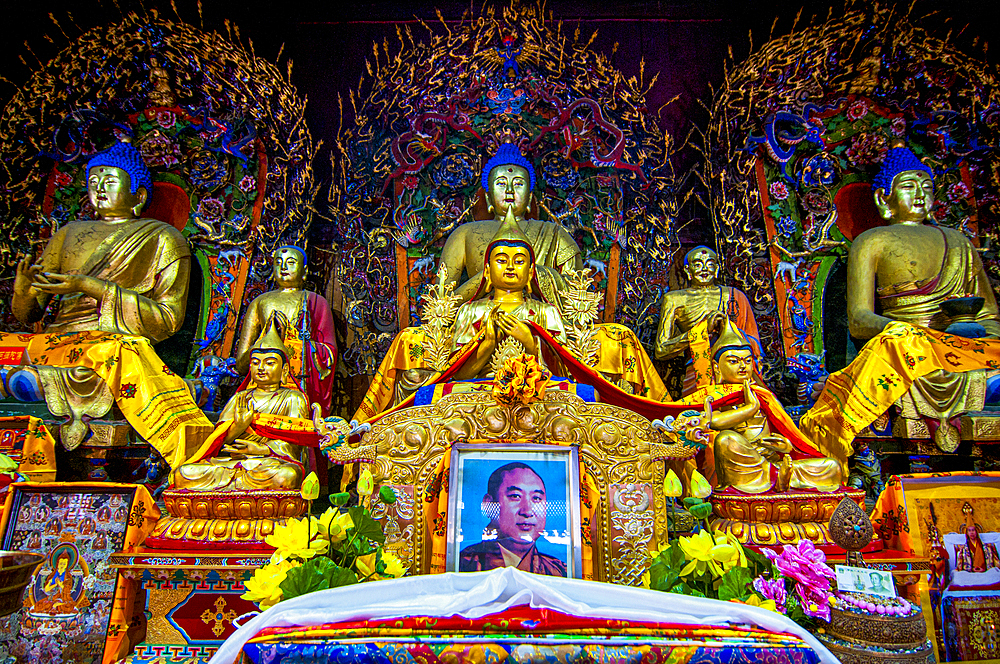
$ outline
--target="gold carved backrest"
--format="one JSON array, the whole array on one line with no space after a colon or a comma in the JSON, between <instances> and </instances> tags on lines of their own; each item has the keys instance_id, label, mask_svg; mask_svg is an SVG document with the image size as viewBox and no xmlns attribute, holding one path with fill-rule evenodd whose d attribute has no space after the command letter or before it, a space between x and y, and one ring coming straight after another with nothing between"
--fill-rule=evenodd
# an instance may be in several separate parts
<instances>
[{"instance_id":1,"label":"gold carved backrest","mask_svg":"<svg viewBox=\"0 0 1000 664\"><path fill-rule=\"evenodd\" d=\"M510 442L577 446L582 467L591 479L589 493L581 476L581 500L597 494L596 504L587 505L591 521L583 523L582 546L592 548L594 580L638 586L648 562L647 551L666 541L667 531L663 459L689 457L694 451L681 444L668 444L648 420L628 410L604 403L587 403L571 393L551 391L544 401L511 407L501 406L487 393L457 394L444 397L434 405L414 407L391 413L375 424L358 445L338 447L335 455L340 463L359 461L373 473L376 484L392 485L399 497L394 505L385 505L373 494L371 508L386 530L388 547L410 564L411 574L428 573L438 568L445 552L434 549L435 534L440 542L447 525L438 509L440 489L447 490L447 477L441 478L442 460L454 442Z\"/></svg>"}]
</instances>

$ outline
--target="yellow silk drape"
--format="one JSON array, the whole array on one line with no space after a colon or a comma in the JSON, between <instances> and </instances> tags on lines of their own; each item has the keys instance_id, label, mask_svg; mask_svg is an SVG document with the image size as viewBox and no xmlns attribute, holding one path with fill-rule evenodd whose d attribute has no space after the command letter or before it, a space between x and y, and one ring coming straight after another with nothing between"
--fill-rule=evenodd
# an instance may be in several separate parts
<instances>
[{"instance_id":1,"label":"yellow silk drape","mask_svg":"<svg viewBox=\"0 0 1000 664\"><path fill-rule=\"evenodd\" d=\"M120 410L137 433L160 453L173 469L189 458L212 432L213 425L196 405L184 380L172 372L155 353L150 340L144 337L102 332L79 332L62 334L0 334L0 347L26 347L31 363L56 367L89 367L106 382Z\"/></svg>"},{"instance_id":2,"label":"yellow silk drape","mask_svg":"<svg viewBox=\"0 0 1000 664\"><path fill-rule=\"evenodd\" d=\"M848 457L853 453L853 439L907 391L915 379L938 370L957 372L986 368L1000 368L1000 341L987 339L969 339L902 322L892 322L882 332L867 343L848 367L829 376L825 387L814 406L802 416L799 427L816 445L823 454L840 461L846 477Z\"/></svg>"}]
</instances>

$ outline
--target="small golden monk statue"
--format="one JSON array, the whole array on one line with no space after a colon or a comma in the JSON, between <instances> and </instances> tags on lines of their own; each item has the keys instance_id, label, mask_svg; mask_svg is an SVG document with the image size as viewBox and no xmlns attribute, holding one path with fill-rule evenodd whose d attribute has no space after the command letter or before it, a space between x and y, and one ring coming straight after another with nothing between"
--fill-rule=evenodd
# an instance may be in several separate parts
<instances>
[{"instance_id":1,"label":"small golden monk statue","mask_svg":"<svg viewBox=\"0 0 1000 664\"><path fill-rule=\"evenodd\" d=\"M687 352L689 348L688 334L703 320L707 320L709 332L718 333L720 323L727 318L734 321L750 343L755 354L759 357L761 350L756 321L748 299L740 289L718 285L719 260L716 252L705 246L699 246L690 250L684 258L683 271L689 283L687 288L665 293L661 303L660 322L656 341L655 354L656 359L667 359ZM688 395L696 389L695 369L689 359L685 374L682 395Z\"/></svg>"},{"instance_id":2,"label":"small golden monk statue","mask_svg":"<svg viewBox=\"0 0 1000 664\"><path fill-rule=\"evenodd\" d=\"M854 337L868 340L854 361L844 370L831 375L815 406L802 416L800 427L828 454L845 462L853 452L853 438L901 397L908 393L918 414L930 420L938 447L953 452L960 444L960 433L951 420L964 412L980 410L995 386L988 384L986 372L973 370L1000 366L1000 325L996 300L978 253L967 237L959 231L926 223L934 206L934 188L931 170L903 145L892 147L872 185L876 207L889 225L872 228L856 237L848 255L847 294L849 330ZM981 298L981 307L970 315L980 338L971 338L952 327L956 322L948 313L951 302L966 300L970 296Z\"/></svg>"},{"instance_id":3,"label":"small golden monk statue","mask_svg":"<svg viewBox=\"0 0 1000 664\"><path fill-rule=\"evenodd\" d=\"M742 493L757 494L772 491L784 492L791 489L833 492L841 487L843 477L837 460L826 458L802 458L793 460L791 455L795 450L789 438L772 431L757 392L767 390L752 385L754 370L753 350L747 340L731 322L725 321L721 335L712 348L713 359L717 380L724 385L743 385L743 404L711 412L710 427L716 431L713 447L717 487L722 490L730 487Z\"/></svg>"},{"instance_id":4,"label":"small golden monk statue","mask_svg":"<svg viewBox=\"0 0 1000 664\"><path fill-rule=\"evenodd\" d=\"M273 251L273 275L277 288L264 293L253 300L247 310L236 349L236 369L244 375L250 367L253 346L268 325L273 323L281 331L283 344L288 353L287 364L290 386L295 385L305 392L310 403L319 404L322 416L329 415L337 355L334 324L330 306L324 298L313 292L303 290L307 271L307 256L301 248L293 246L282 246Z\"/></svg>"},{"instance_id":5,"label":"small golden monk statue","mask_svg":"<svg viewBox=\"0 0 1000 664\"><path fill-rule=\"evenodd\" d=\"M285 441L270 439L253 431L251 425L257 413L303 419L310 418L309 402L302 391L281 386L288 380L288 354L274 325L268 325L250 350L249 375L250 386L232 396L221 412L217 428L226 428L219 456L182 465L173 472L173 488L208 491L292 490L300 488L304 475L305 448Z\"/></svg>"},{"instance_id":6,"label":"small golden monk statue","mask_svg":"<svg viewBox=\"0 0 1000 664\"><path fill-rule=\"evenodd\" d=\"M132 427L162 454L172 468L180 464L211 430L211 424L197 408L183 380L168 369L153 351L152 343L166 339L179 330L184 320L191 263L189 247L180 232L165 222L139 217L152 188L152 178L138 150L125 141L92 158L87 167L88 195L98 219L68 222L49 240L36 263L29 254L17 265L12 303L13 313L24 324L40 321L52 297L59 297L55 316L42 335L0 334L0 348L25 348L30 365L11 372L6 380L13 397L29 401L44 399L51 413L69 418L61 428L63 446L73 449L88 431L83 419L104 416L115 401Z\"/></svg>"},{"instance_id":7,"label":"small golden monk statue","mask_svg":"<svg viewBox=\"0 0 1000 664\"><path fill-rule=\"evenodd\" d=\"M515 218L532 247L536 258L537 279L544 295L550 302L557 303L558 293L566 286L561 274L567 269L578 270L582 267L580 249L571 236L558 224L525 217L532 202L536 179L534 168L514 144L506 143L500 146L496 155L487 162L480 178L493 219L471 222L458 227L450 234L442 251L441 262L448 270L448 283L459 283L464 271L470 275L454 292L465 302L473 298L483 277L481 268L484 264L487 246L496 235L508 211L512 211Z\"/></svg>"}]
</instances>

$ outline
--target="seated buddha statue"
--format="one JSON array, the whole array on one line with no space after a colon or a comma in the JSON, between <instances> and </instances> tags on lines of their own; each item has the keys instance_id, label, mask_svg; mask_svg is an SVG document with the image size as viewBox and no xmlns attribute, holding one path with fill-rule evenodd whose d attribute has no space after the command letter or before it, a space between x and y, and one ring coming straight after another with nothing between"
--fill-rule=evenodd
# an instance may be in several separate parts
<instances>
[{"instance_id":1,"label":"seated buddha statue","mask_svg":"<svg viewBox=\"0 0 1000 664\"><path fill-rule=\"evenodd\" d=\"M557 304L558 292L566 287L561 273L568 269L579 270L582 266L580 250L573 238L558 224L525 217L532 203L536 180L534 168L514 144L504 143L486 164L481 175L481 181L493 219L476 221L461 225L449 235L441 254L441 263L448 271L448 283L460 284L454 291L464 302L472 299L480 284L487 246L498 231L507 211L511 211L532 247L537 258L536 277L548 300ZM467 279L462 281L462 273L468 273Z\"/></svg>"},{"instance_id":2,"label":"seated buddha statue","mask_svg":"<svg viewBox=\"0 0 1000 664\"><path fill-rule=\"evenodd\" d=\"M996 300L975 246L960 231L928 224L934 203L933 172L906 147L897 145L891 149L873 183L875 204L888 225L868 229L854 240L848 256L848 321L852 336L868 340L850 366L830 376L815 406L803 415L800 426L830 455L844 461L851 455L853 438L905 394L910 394L919 413L936 425L935 440L944 450L953 451L959 443L959 433L950 421L962 412L981 409L990 388L985 372L973 370L1000 367L1000 322ZM965 338L946 311L949 299L979 296L983 302L973 320L981 338Z\"/></svg>"},{"instance_id":3,"label":"seated buddha statue","mask_svg":"<svg viewBox=\"0 0 1000 664\"><path fill-rule=\"evenodd\" d=\"M263 414L302 419L310 418L309 402L301 390L283 387L289 375L288 353L274 325L268 325L250 350L249 385L230 399L221 411L216 431L220 437L221 448L216 455L206 459L183 464L172 473L173 489L213 491L288 490L299 488L304 477L304 447L261 435L251 427L257 414Z\"/></svg>"},{"instance_id":4,"label":"seated buddha statue","mask_svg":"<svg viewBox=\"0 0 1000 664\"><path fill-rule=\"evenodd\" d=\"M139 217L152 188L152 178L138 150L124 141L93 157L87 165L87 192L98 219L68 222L49 240L37 262L28 254L17 265L11 310L23 324L40 322L53 296L58 298L54 318L39 335L0 334L0 348L24 348L30 365L8 372L7 386L14 397L24 400L44 399L51 413L69 417L61 429L63 445L72 450L88 431L83 419L104 416L115 401L132 427L175 468L212 428L195 404L183 380L168 369L153 351L152 343L166 339L179 330L183 323L192 257L182 233L164 222Z\"/></svg>"},{"instance_id":5,"label":"seated buddha statue","mask_svg":"<svg viewBox=\"0 0 1000 664\"><path fill-rule=\"evenodd\" d=\"M665 292L661 304L660 320L655 349L655 358L665 359L689 353L689 334L702 320L707 320L709 332L718 333L719 325L725 318L732 319L748 340L756 356L760 357L761 349L756 321L748 299L744 293L736 288L722 286L717 283L719 267L718 255L708 247L698 246L686 253L683 264L683 272L688 281L688 288ZM696 389L695 367L689 356L684 379L683 395L688 395Z\"/></svg>"},{"instance_id":6,"label":"seated buddha statue","mask_svg":"<svg viewBox=\"0 0 1000 664\"><path fill-rule=\"evenodd\" d=\"M767 413L763 412L757 392L767 390L752 386L754 362L752 347L730 321L725 322L723 332L712 348L714 367L719 382L724 385L742 385L743 404L733 405L711 412L709 427L718 432L714 438L713 447L716 483L720 490L731 488L743 493L758 494L772 491L785 492L790 489L832 492L840 488L843 480L839 463L835 459L811 457L793 459L792 454L797 452L789 438L772 430Z\"/></svg>"},{"instance_id":7,"label":"seated buddha statue","mask_svg":"<svg viewBox=\"0 0 1000 664\"><path fill-rule=\"evenodd\" d=\"M517 242L523 244L527 259L532 275L521 287L500 296L512 304L523 290L532 304L524 306L518 304L509 311L486 318L501 341L510 335L500 325L518 311L546 330L564 329L559 292L565 293L565 279L551 266L554 255L562 255L560 236L572 243L568 235L552 223L523 221L523 216L528 207L535 178L531 164L511 145L504 145L484 169L482 179L497 219L489 222L473 222L457 228L447 241L441 257L441 266L446 271L445 284L454 284L471 265L480 266L472 278L460 286L466 294L454 297L470 306L458 315L464 322L455 321L457 337L462 340L468 331L466 322L495 307L489 298L493 287L503 284L489 280L489 255L496 239L517 237ZM425 352L428 337L423 327L410 327L400 332L383 359L367 393L353 419L365 423L408 400L419 388L441 379L442 373L428 364ZM600 347L588 369L629 392L658 402L666 393L666 388L634 333L625 326L614 324L593 324L593 338ZM558 262L560 269L573 269L579 262L578 249L574 248L575 261ZM534 229L550 229L533 236L524 230L523 223ZM499 252L507 259L515 258L509 247ZM476 373L465 367L461 375ZM465 227L475 227L475 233L467 231ZM488 231L493 234L479 237ZM483 372L484 364L476 372Z\"/></svg>"},{"instance_id":8,"label":"seated buddha statue","mask_svg":"<svg viewBox=\"0 0 1000 664\"><path fill-rule=\"evenodd\" d=\"M333 319L330 307L324 298L313 292L303 290L307 269L307 256L300 247L282 246L273 252L273 275L277 288L264 293L253 300L247 310L236 347L236 367L240 374L246 374L250 365L253 346L269 323L281 330L283 344L288 353L287 362L289 380L306 394L309 402L319 404L322 416L329 415L337 353Z\"/></svg>"}]
</instances>

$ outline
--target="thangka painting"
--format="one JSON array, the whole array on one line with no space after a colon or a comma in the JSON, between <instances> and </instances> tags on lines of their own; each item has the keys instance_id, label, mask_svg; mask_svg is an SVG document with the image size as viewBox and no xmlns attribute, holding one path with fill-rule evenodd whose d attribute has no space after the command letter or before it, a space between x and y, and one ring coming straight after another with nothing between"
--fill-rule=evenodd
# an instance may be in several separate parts
<instances>
[{"instance_id":1,"label":"thangka painting","mask_svg":"<svg viewBox=\"0 0 1000 664\"><path fill-rule=\"evenodd\" d=\"M118 575L105 564L110 554L124 549L137 489L111 485L106 489L92 486L63 488L52 486L17 486L10 502L8 521L3 537L3 549L39 553L46 558L36 570L22 596L23 608L0 620L0 661L38 662L47 661L86 664L101 661L107 637Z\"/></svg>"}]
</instances>

